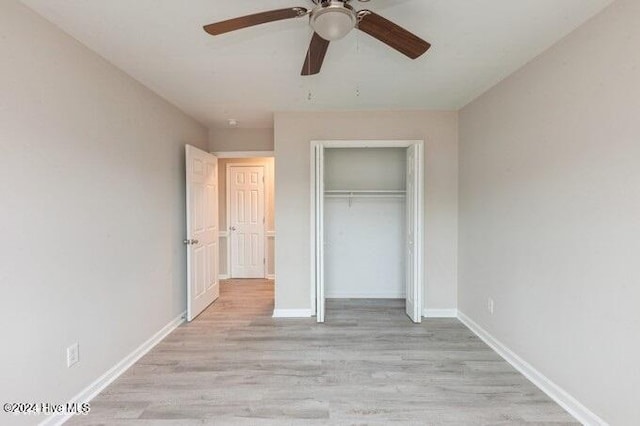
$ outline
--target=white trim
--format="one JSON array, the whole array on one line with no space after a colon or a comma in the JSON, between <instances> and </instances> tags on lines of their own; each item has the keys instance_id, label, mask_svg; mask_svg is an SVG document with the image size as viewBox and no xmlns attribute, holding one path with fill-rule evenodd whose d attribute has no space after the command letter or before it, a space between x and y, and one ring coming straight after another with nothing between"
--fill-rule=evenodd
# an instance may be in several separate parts
<instances>
[{"instance_id":1,"label":"white trim","mask_svg":"<svg viewBox=\"0 0 640 426\"><path fill-rule=\"evenodd\" d=\"M89 402L120 376L141 358L151 350L167 336L178 327L185 322L187 313L186 310L166 325L141 345L125 357L105 373L88 386L69 401L71 403L84 403ZM63 415L52 415L48 417L38 425L45 426L62 425L75 415L73 414L65 414Z\"/></svg>"},{"instance_id":2,"label":"white trim","mask_svg":"<svg viewBox=\"0 0 640 426\"><path fill-rule=\"evenodd\" d=\"M316 184L315 180L316 170L316 146L320 143L312 141L310 144L310 158L309 183L310 207L309 226L310 236L309 241L311 242L310 247L310 269L310 297L311 315L317 315L316 263L316 221L315 217L316 211Z\"/></svg>"},{"instance_id":3,"label":"white trim","mask_svg":"<svg viewBox=\"0 0 640 426\"><path fill-rule=\"evenodd\" d=\"M218 280L229 280L230 278L231 277L227 274L219 274L218 278L220 279Z\"/></svg>"},{"instance_id":4,"label":"white trim","mask_svg":"<svg viewBox=\"0 0 640 426\"><path fill-rule=\"evenodd\" d=\"M229 151L230 152L213 152L211 153L219 158L225 158L223 159L232 158L270 158L275 157L275 151L237 151L233 152Z\"/></svg>"},{"instance_id":5,"label":"white trim","mask_svg":"<svg viewBox=\"0 0 640 426\"><path fill-rule=\"evenodd\" d=\"M424 240L425 227L424 196L424 174L425 165L424 140L311 140L310 145L310 192L310 261L310 298L312 315L317 315L317 309L318 297L316 283L317 266L316 261L316 213L317 209L315 200L316 190L315 178L316 174L316 147L321 146L325 148L406 148L417 145L418 166L418 184L416 188L417 195L416 200L418 207L418 227L416 234L417 238L416 245L418 254L417 277L419 284L419 297L417 298L418 312L422 312L424 303Z\"/></svg>"},{"instance_id":6,"label":"white trim","mask_svg":"<svg viewBox=\"0 0 640 426\"><path fill-rule=\"evenodd\" d=\"M276 234L276 232L274 231L266 231L265 234L266 238L275 238Z\"/></svg>"},{"instance_id":7,"label":"white trim","mask_svg":"<svg viewBox=\"0 0 640 426\"><path fill-rule=\"evenodd\" d=\"M311 309L274 309L273 314L273 318L308 318L312 316Z\"/></svg>"},{"instance_id":8,"label":"white trim","mask_svg":"<svg viewBox=\"0 0 640 426\"><path fill-rule=\"evenodd\" d=\"M585 425L602 426L609 425L605 421L591 411L563 389L557 385L527 362L521 358L462 312L458 312L458 317L460 321L503 358L540 389L563 408L577 420Z\"/></svg>"},{"instance_id":9,"label":"white trim","mask_svg":"<svg viewBox=\"0 0 640 426\"><path fill-rule=\"evenodd\" d=\"M324 323L325 319L325 306L326 308L324 269L324 188L324 146L321 144L314 144L314 159L312 162L314 165L314 172L312 172L314 187L314 196L315 206L314 210L311 214L314 219L314 225L315 231L314 238L315 254L313 258L315 267L315 292L312 290L316 297L316 322L320 323Z\"/></svg>"},{"instance_id":10,"label":"white trim","mask_svg":"<svg viewBox=\"0 0 640 426\"><path fill-rule=\"evenodd\" d=\"M417 212L418 216L417 218L415 250L417 258L417 276L418 290L416 303L418 303L417 312L418 318L418 322L422 322L421 313L424 308L425 281L424 277L425 223L425 204L424 199L425 195L424 180L425 169L424 152L424 141L407 141L416 146L416 152L418 165L417 172L416 202L418 207Z\"/></svg>"},{"instance_id":11,"label":"white trim","mask_svg":"<svg viewBox=\"0 0 640 426\"><path fill-rule=\"evenodd\" d=\"M457 309L431 309L425 308L422 313L424 318L458 318L458 313Z\"/></svg>"},{"instance_id":12,"label":"white trim","mask_svg":"<svg viewBox=\"0 0 640 426\"><path fill-rule=\"evenodd\" d=\"M316 140L311 142L314 144L320 144L327 148L407 148L413 145L422 144L423 140Z\"/></svg>"}]
</instances>

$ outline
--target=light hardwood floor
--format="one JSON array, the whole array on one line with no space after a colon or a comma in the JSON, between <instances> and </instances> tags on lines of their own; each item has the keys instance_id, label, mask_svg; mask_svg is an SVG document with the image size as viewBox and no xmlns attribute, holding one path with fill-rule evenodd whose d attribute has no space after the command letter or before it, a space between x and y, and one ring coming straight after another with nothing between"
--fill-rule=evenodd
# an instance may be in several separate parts
<instances>
[{"instance_id":1,"label":"light hardwood floor","mask_svg":"<svg viewBox=\"0 0 640 426\"><path fill-rule=\"evenodd\" d=\"M181 326L95 399L89 416L73 418L68 425L203 425L385 425L389 424L440 425L576 424L570 416L496 354L463 325L455 319L427 320L421 325L413 325L404 314L401 300L335 300L327 302L327 324L319 325L312 319L273 319L273 285L265 281L228 281L222 283L221 298L192 323Z\"/></svg>"}]
</instances>

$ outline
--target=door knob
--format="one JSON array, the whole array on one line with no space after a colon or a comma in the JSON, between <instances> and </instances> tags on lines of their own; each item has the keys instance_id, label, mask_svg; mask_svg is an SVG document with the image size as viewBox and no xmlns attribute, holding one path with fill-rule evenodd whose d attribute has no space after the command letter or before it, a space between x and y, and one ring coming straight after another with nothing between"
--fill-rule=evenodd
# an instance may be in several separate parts
<instances>
[{"instance_id":1,"label":"door knob","mask_svg":"<svg viewBox=\"0 0 640 426\"><path fill-rule=\"evenodd\" d=\"M229 228L231 231L235 231L237 228L234 226L232 226Z\"/></svg>"}]
</instances>

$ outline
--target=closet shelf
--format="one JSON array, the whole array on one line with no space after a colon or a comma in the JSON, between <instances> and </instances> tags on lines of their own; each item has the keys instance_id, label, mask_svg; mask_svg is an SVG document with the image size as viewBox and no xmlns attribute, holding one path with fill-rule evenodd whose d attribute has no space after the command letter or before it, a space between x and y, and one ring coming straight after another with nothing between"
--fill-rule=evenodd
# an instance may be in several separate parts
<instances>
[{"instance_id":1,"label":"closet shelf","mask_svg":"<svg viewBox=\"0 0 640 426\"><path fill-rule=\"evenodd\" d=\"M406 196L406 190L326 190L324 193L325 197L332 198L402 198Z\"/></svg>"}]
</instances>

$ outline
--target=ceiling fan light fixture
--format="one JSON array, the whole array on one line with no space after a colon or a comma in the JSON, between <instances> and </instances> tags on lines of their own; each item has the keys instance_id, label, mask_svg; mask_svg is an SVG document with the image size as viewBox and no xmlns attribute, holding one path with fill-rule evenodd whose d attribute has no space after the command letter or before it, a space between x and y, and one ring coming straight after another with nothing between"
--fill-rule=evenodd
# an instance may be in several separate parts
<instances>
[{"instance_id":1,"label":"ceiling fan light fixture","mask_svg":"<svg viewBox=\"0 0 640 426\"><path fill-rule=\"evenodd\" d=\"M319 6L311 12L310 19L310 23L315 32L324 39L330 41L338 40L343 38L357 25L357 14L350 6L340 1L331 1L323 6Z\"/></svg>"}]
</instances>

